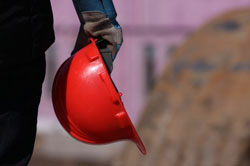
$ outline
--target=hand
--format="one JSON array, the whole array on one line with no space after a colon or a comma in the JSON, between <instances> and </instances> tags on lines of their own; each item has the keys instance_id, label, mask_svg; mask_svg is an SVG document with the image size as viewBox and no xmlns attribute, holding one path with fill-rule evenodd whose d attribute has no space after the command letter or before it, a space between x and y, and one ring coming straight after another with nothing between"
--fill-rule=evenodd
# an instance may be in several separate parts
<instances>
[{"instance_id":1,"label":"hand","mask_svg":"<svg viewBox=\"0 0 250 166\"><path fill-rule=\"evenodd\" d=\"M100 37L108 42L107 47L112 53L112 59L114 60L121 45L123 41L122 31L120 27L121 26L114 26L109 18L106 17L104 13L100 12L83 12L81 15L84 22L83 29L85 33L88 37Z\"/></svg>"}]
</instances>

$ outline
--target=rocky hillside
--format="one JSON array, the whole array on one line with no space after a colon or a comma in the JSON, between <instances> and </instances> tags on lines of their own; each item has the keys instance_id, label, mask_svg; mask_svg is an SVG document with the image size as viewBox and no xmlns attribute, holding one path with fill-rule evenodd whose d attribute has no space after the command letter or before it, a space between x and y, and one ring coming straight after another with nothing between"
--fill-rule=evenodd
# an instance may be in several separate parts
<instances>
[{"instance_id":1,"label":"rocky hillside","mask_svg":"<svg viewBox=\"0 0 250 166\"><path fill-rule=\"evenodd\" d=\"M132 143L128 144L122 153L118 155L113 164L115 166L250 166L250 9L230 12L212 20L199 30L191 35L188 39L172 56L162 77L154 88L149 98L148 103L143 116L139 124L138 129L147 149L148 154L144 157Z\"/></svg>"}]
</instances>

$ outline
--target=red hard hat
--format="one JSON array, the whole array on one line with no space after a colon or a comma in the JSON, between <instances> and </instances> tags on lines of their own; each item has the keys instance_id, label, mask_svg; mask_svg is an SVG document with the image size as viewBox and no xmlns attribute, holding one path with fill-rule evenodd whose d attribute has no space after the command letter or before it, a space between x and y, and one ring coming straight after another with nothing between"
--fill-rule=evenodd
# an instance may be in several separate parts
<instances>
[{"instance_id":1,"label":"red hard hat","mask_svg":"<svg viewBox=\"0 0 250 166\"><path fill-rule=\"evenodd\" d=\"M121 100L121 93L118 92L111 79L102 57L94 40L91 40L92 42L83 48L64 62L58 70L54 80L52 94L52 99L55 112L57 117L61 124L68 133L75 138L86 143L99 144L109 143L124 139L129 139L135 142L140 151L144 154L146 154L146 150L129 117Z\"/></svg>"}]
</instances>

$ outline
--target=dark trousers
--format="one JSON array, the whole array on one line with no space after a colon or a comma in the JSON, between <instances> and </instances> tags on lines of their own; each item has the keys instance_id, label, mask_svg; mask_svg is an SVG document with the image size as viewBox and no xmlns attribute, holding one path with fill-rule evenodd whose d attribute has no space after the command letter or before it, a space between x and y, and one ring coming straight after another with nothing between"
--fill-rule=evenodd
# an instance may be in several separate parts
<instances>
[{"instance_id":1,"label":"dark trousers","mask_svg":"<svg viewBox=\"0 0 250 166\"><path fill-rule=\"evenodd\" d=\"M0 64L0 166L27 166L30 159L32 155L36 133L37 115L41 94L42 84L44 80L45 72L45 56L42 55L34 60L13 66L5 67L1 68Z\"/></svg>"}]
</instances>

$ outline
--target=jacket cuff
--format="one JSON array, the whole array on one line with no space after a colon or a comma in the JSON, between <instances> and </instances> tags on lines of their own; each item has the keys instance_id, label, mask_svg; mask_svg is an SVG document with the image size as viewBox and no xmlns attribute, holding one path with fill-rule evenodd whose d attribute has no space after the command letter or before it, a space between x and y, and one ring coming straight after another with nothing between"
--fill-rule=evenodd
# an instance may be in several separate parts
<instances>
[{"instance_id":1,"label":"jacket cuff","mask_svg":"<svg viewBox=\"0 0 250 166\"><path fill-rule=\"evenodd\" d=\"M78 15L83 12L90 12L88 11L100 12L104 13L106 16L107 17L111 19L115 19L117 15L114 5L112 0L79 0L73 0L73 3L78 14Z\"/></svg>"},{"instance_id":2,"label":"jacket cuff","mask_svg":"<svg viewBox=\"0 0 250 166\"><path fill-rule=\"evenodd\" d=\"M73 3L78 14L82 13L83 12L90 11L94 11L101 12L105 13L106 16L106 14L105 10L103 6L103 5L100 0L73 0Z\"/></svg>"},{"instance_id":3,"label":"jacket cuff","mask_svg":"<svg viewBox=\"0 0 250 166\"><path fill-rule=\"evenodd\" d=\"M102 3L105 11L108 18L113 19L115 19L117 15L114 5L112 0L102 0Z\"/></svg>"}]
</instances>

